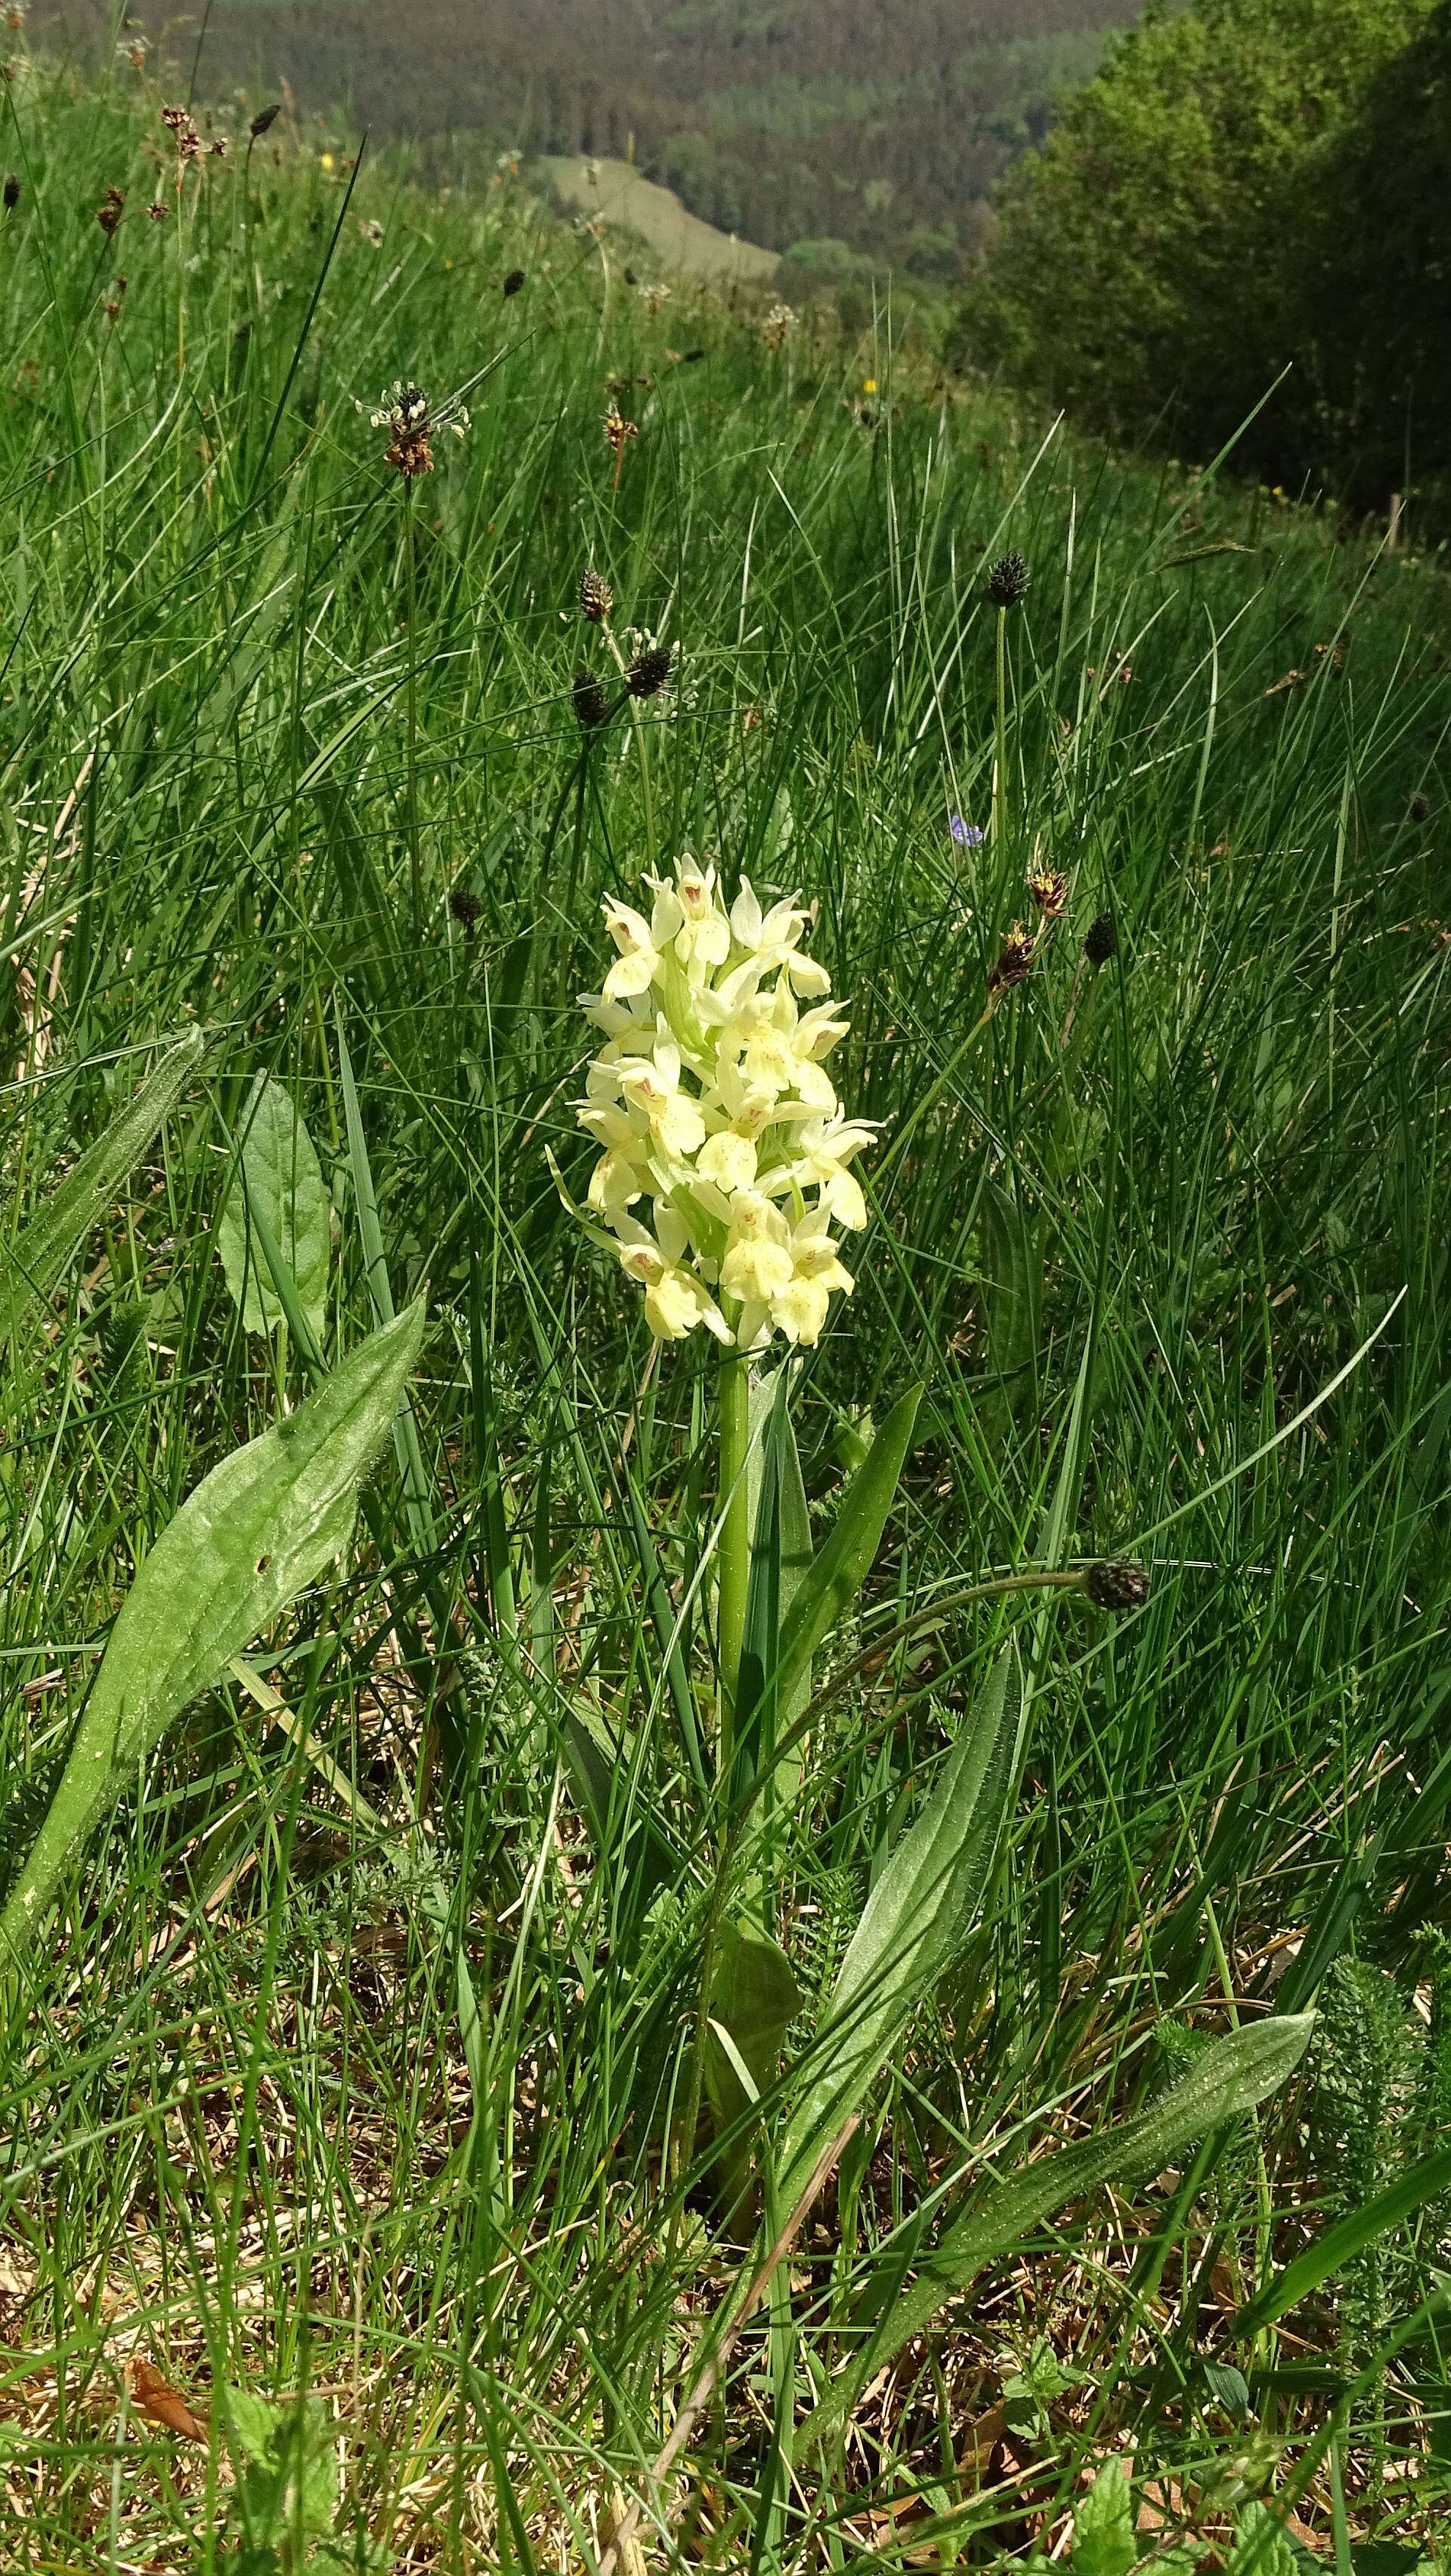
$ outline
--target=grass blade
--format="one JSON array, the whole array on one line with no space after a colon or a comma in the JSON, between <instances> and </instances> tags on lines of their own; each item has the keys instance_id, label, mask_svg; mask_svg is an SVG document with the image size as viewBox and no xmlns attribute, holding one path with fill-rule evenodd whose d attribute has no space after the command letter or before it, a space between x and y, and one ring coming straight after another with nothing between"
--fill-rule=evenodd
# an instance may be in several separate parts
<instances>
[{"instance_id":1,"label":"grass blade","mask_svg":"<svg viewBox=\"0 0 1451 2576\"><path fill-rule=\"evenodd\" d=\"M922 1392L915 1387L893 1407L853 1480L826 1543L802 1579L782 1622L780 1654L775 1676L778 1705L787 1705L817 1649L825 1642L853 1602L875 1558L910 1443Z\"/></svg>"},{"instance_id":2,"label":"grass blade","mask_svg":"<svg viewBox=\"0 0 1451 2576\"><path fill-rule=\"evenodd\" d=\"M1231 2330L1236 2336L1246 2336L1275 2321L1348 2266L1361 2251L1380 2236L1398 2230L1427 2201L1451 2186L1451 2148L1450 2144L1416 2163L1390 2186L1329 2230L1273 2279L1233 2318Z\"/></svg>"}]
</instances>

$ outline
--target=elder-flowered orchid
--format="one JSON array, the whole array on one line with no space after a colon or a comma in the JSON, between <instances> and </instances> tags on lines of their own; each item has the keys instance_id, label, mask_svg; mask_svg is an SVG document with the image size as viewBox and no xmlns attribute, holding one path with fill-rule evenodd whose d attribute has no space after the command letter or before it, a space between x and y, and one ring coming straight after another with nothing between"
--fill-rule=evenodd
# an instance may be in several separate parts
<instances>
[{"instance_id":1,"label":"elder-flowered orchid","mask_svg":"<svg viewBox=\"0 0 1451 2576\"><path fill-rule=\"evenodd\" d=\"M670 880L652 878L649 914L612 897L602 909L616 954L599 991L582 1004L605 1041L590 1065L577 1119L600 1147L583 1208L566 1203L645 1291L646 1320L659 1339L681 1339L700 1325L736 1349L757 1350L778 1331L794 1344L813 1345L825 1327L832 1295L853 1289L833 1227L857 1231L867 1223L866 1199L850 1163L874 1138L872 1125L845 1117L826 1063L846 1029L824 967L801 947L809 916L794 898L763 907L747 880L725 908L714 867L683 856Z\"/></svg>"}]
</instances>

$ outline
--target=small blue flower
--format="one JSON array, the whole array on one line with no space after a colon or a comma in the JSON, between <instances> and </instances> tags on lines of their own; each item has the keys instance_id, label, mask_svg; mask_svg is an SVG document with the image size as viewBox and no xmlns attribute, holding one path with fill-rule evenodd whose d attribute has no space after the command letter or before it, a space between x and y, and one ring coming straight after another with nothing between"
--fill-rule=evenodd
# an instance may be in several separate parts
<instances>
[{"instance_id":1,"label":"small blue flower","mask_svg":"<svg viewBox=\"0 0 1451 2576\"><path fill-rule=\"evenodd\" d=\"M950 819L950 831L954 842L963 847L976 848L983 843L985 836L983 828L966 822L960 813L954 813Z\"/></svg>"}]
</instances>

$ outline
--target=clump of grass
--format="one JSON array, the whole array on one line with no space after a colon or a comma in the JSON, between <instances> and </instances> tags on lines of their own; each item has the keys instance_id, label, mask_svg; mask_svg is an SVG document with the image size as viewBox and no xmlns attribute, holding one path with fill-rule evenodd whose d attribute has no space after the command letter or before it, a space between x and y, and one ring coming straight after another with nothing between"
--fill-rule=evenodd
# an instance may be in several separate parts
<instances>
[{"instance_id":1,"label":"clump of grass","mask_svg":"<svg viewBox=\"0 0 1451 2576\"><path fill-rule=\"evenodd\" d=\"M1445 2498L1440 2148L1415 2158L1368 2331L1362 2244L1300 2292L1344 2189L1296 2084L1062 2208L1034 2203L897 2346L881 2326L1020 2165L1101 2146L1224 2048L1278 2035L1360 1956L1412 1993L1436 1964L1447 1832L1436 1726L1447 1567L1441 1147L1449 1034L1437 829L1446 802L1442 582L1286 512L1265 535L1220 476L1145 478L935 379L910 346L858 348L681 290L653 313L600 242L555 227L511 171L448 198L283 116L185 182L177 221L146 220L176 160L144 73L127 61L95 88L37 68L10 85L0 462L11 517L3 690L5 1168L15 1243L126 1104L161 1041L204 1029L201 1062L44 1277L8 1291L0 1737L20 1867L123 1600L188 1494L426 1296L425 1353L348 1543L187 1709L75 1852L6 1992L0 2254L6 2539L19 2564L219 2566L244 2543L273 2565L633 2562L786 2568L1073 2551L1067 2517L1122 2521L1119 2472L1203 2566L1293 2515L1306 2546L1434 2539ZM580 991L596 974L599 908L690 848L811 913L810 945L852 1007L832 1079L879 1135L850 1298L805 1351L751 1500L760 1630L921 1387L874 1554L748 1779L716 1761L720 1485L704 1335L663 1356L558 1203L543 1148L582 1200ZM999 1835L819 2177L787 2158L862 1914L963 1772L989 1682L1020 1659L1024 1718L993 1733ZM406 497L355 403L396 380L470 407L471 435ZM715 1942L772 1993L772 2044L721 2056L705 1950L725 1850L743 1864ZM638 693L578 612L587 563L610 631L690 643L691 688ZM1034 578L1009 610L984 601L990 567L1020 555ZM735 1825L769 1805L769 1880ZM865 370L884 386L880 435L850 407Z\"/></svg>"}]
</instances>

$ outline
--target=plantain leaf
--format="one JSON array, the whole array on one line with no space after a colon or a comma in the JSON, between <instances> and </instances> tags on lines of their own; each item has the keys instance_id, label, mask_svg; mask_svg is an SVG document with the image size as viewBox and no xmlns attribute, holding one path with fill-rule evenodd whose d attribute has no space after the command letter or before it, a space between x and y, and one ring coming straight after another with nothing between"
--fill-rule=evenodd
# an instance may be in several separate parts
<instances>
[{"instance_id":1,"label":"plantain leaf","mask_svg":"<svg viewBox=\"0 0 1451 2576\"><path fill-rule=\"evenodd\" d=\"M813 1656L849 1608L874 1561L909 1446L922 1391L917 1387L900 1399L889 1414L847 1492L827 1540L797 1586L781 1622L780 1652L774 1679L778 1708L789 1705Z\"/></svg>"},{"instance_id":2,"label":"plantain leaf","mask_svg":"<svg viewBox=\"0 0 1451 2576\"><path fill-rule=\"evenodd\" d=\"M1314 2015L1271 2017L1211 2044L1188 2075L1140 2114L1113 2124L1097 2136L1040 2158L992 2188L943 2233L909 2289L889 2308L809 2423L811 2438L819 2438L851 2405L859 2388L929 2323L946 2302L966 2289L988 2263L1011 2251L1047 2216L1108 2180L1159 2171L1186 2142L1204 2136L1276 2091L1295 2069L1308 2043Z\"/></svg>"},{"instance_id":3,"label":"plantain leaf","mask_svg":"<svg viewBox=\"0 0 1451 2576\"><path fill-rule=\"evenodd\" d=\"M194 1028L169 1048L108 1128L84 1153L41 1210L0 1259L0 1352L10 1343L33 1310L51 1293L68 1259L141 1158L183 1090L205 1047L203 1032Z\"/></svg>"},{"instance_id":4,"label":"plantain leaf","mask_svg":"<svg viewBox=\"0 0 1451 2576\"><path fill-rule=\"evenodd\" d=\"M185 1707L341 1552L351 1532L358 1484L389 1433L423 1334L423 1309L416 1305L348 1358L298 1410L222 1462L193 1491L145 1558L115 1623L58 1788L0 1920L0 1958L24 1945L71 1854L102 1807Z\"/></svg>"},{"instance_id":5,"label":"plantain leaf","mask_svg":"<svg viewBox=\"0 0 1451 2576\"><path fill-rule=\"evenodd\" d=\"M869 2088L919 2001L936 1986L970 1925L988 1883L1014 1773L1022 1681L1015 1649L1009 1648L1001 1657L954 1745L938 1784L882 1869L848 1949L810 2055L810 2080L791 2118L780 2153L780 2200L787 2207L823 2143L834 2135Z\"/></svg>"},{"instance_id":6,"label":"plantain leaf","mask_svg":"<svg viewBox=\"0 0 1451 2576\"><path fill-rule=\"evenodd\" d=\"M218 1248L227 1285L248 1331L269 1335L284 1318L284 1308L259 1236L259 1219L295 1283L300 1307L316 1347L324 1345L331 1252L330 1203L314 1147L293 1101L282 1086L263 1072L257 1076L245 1109L239 1166L217 1224Z\"/></svg>"}]
</instances>

